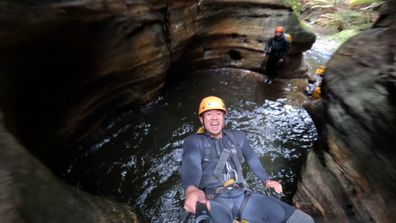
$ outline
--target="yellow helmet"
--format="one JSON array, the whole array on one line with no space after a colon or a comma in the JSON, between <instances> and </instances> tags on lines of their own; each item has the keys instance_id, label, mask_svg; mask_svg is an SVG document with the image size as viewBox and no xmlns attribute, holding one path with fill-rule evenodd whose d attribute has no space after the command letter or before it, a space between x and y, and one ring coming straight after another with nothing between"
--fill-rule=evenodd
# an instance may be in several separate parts
<instances>
[{"instance_id":1,"label":"yellow helmet","mask_svg":"<svg viewBox=\"0 0 396 223\"><path fill-rule=\"evenodd\" d=\"M225 112L227 112L225 105L222 99L215 96L210 96L203 98L200 103L198 111L198 115L200 115L204 112L209 110L213 110L216 109L221 110Z\"/></svg>"},{"instance_id":2,"label":"yellow helmet","mask_svg":"<svg viewBox=\"0 0 396 223\"><path fill-rule=\"evenodd\" d=\"M321 87L317 87L313 92L312 97L313 100L317 100L321 98Z\"/></svg>"},{"instance_id":3,"label":"yellow helmet","mask_svg":"<svg viewBox=\"0 0 396 223\"><path fill-rule=\"evenodd\" d=\"M315 73L319 75L323 75L325 73L326 67L322 65L320 66L319 67L316 71Z\"/></svg>"}]
</instances>

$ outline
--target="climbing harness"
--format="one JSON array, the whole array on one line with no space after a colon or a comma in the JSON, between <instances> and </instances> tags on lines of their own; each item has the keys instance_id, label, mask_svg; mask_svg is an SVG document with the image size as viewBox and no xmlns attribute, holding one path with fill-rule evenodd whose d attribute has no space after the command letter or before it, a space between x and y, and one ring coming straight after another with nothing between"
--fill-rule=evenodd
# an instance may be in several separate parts
<instances>
[{"instance_id":1,"label":"climbing harness","mask_svg":"<svg viewBox=\"0 0 396 223\"><path fill-rule=\"evenodd\" d=\"M209 190L205 190L206 196L207 194L207 199L211 200L215 198L219 195L223 193L229 192L236 189L240 189L244 191L243 198L241 205L239 208L235 206L232 208L232 212L234 213L238 220L234 220L234 223L249 223L245 220L241 219L243 211L249 199L252 192L249 188L247 182L243 177L243 173L242 164L244 160L241 147L238 143L232 131L228 130L223 130L224 135L228 137L231 143L231 148L225 148L219 140L215 140L215 149L217 154L219 158L216 164L213 174L218 181L223 182L223 186L213 189ZM209 157L209 149L205 150L205 154L203 160L209 160L208 155ZM204 143L208 148L210 145L209 140L207 137ZM234 165L235 169L231 165L230 161L232 161Z\"/></svg>"},{"instance_id":2,"label":"climbing harness","mask_svg":"<svg viewBox=\"0 0 396 223\"><path fill-rule=\"evenodd\" d=\"M208 178L204 184L210 182L219 181L223 183L223 186L227 186L236 182L241 181L244 187L248 187L247 183L243 177L243 173L242 164L244 161L241 148L232 132L229 130L223 130L223 133L229 138L231 143L230 146L232 148L225 148L217 139L215 142L215 150L219 158L214 169L213 174L214 178L212 177ZM211 145L209 141L209 138L205 137L203 141L204 150L203 161L209 161L210 147ZM203 170L206 169L205 163L203 163ZM234 167L231 165L230 161L233 161Z\"/></svg>"}]
</instances>

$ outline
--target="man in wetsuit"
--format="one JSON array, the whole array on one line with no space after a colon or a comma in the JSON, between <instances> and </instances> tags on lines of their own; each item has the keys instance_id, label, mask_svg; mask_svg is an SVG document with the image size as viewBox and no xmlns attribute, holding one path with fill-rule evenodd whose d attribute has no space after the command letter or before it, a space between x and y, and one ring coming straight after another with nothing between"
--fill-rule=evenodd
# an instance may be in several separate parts
<instances>
[{"instance_id":1,"label":"man in wetsuit","mask_svg":"<svg viewBox=\"0 0 396 223\"><path fill-rule=\"evenodd\" d=\"M278 193L282 193L282 187L280 183L269 178L257 156L252 149L244 133L237 130L224 130L224 119L227 111L222 99L214 96L203 98L199 106L199 119L203 126L200 133L194 134L186 138L183 145L183 154L181 175L182 179L182 186L185 191L185 196L184 209L188 212L195 213L196 202L199 202L207 205L214 222L221 223L231 223L235 220L243 220L256 223L263 222L278 223L276 222L313 223L313 219L308 215L301 211L275 198L259 193L252 192L248 187L243 175L241 166L242 162L246 161L251 169L264 185L267 188L272 188Z\"/></svg>"},{"instance_id":2,"label":"man in wetsuit","mask_svg":"<svg viewBox=\"0 0 396 223\"><path fill-rule=\"evenodd\" d=\"M268 77L265 82L268 84L272 83L273 79L277 74L280 66L282 66L286 60L286 57L288 53L290 47L290 43L288 39L284 33L284 29L282 26L278 26L275 30L274 36L268 41L264 50L263 55L264 58L268 56L268 59L266 65L266 69L265 71Z\"/></svg>"}]
</instances>

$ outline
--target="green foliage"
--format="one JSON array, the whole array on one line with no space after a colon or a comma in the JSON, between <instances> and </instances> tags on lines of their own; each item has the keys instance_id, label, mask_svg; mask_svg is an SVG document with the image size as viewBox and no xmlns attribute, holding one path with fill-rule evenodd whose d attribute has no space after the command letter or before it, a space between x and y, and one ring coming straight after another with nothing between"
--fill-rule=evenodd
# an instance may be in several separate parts
<instances>
[{"instance_id":1,"label":"green foliage","mask_svg":"<svg viewBox=\"0 0 396 223\"><path fill-rule=\"evenodd\" d=\"M303 11L307 11L309 15L304 18L311 20L310 21L314 24L318 25L323 28L333 28L336 30L341 31L345 29L350 29L363 30L369 28L374 21L377 17L377 12L376 14L375 9L385 1L378 0L353 0L349 1L345 0L308 0L303 6Z\"/></svg>"},{"instance_id":2,"label":"green foliage","mask_svg":"<svg viewBox=\"0 0 396 223\"><path fill-rule=\"evenodd\" d=\"M327 13L320 16L317 20L317 24L318 24L325 27L334 26L338 27L339 30L347 29L351 27L359 27L363 24L365 24L370 23L369 18L366 17L362 15L362 12L355 11L351 10L346 10L342 11L338 11L334 13Z\"/></svg>"},{"instance_id":3,"label":"green foliage","mask_svg":"<svg viewBox=\"0 0 396 223\"><path fill-rule=\"evenodd\" d=\"M301 12L301 1L299 0L290 0L290 3L294 11L298 14L302 13Z\"/></svg>"},{"instance_id":4,"label":"green foliage","mask_svg":"<svg viewBox=\"0 0 396 223\"><path fill-rule=\"evenodd\" d=\"M334 8L335 6L335 4L333 4L337 1L321 0L313 0L311 1L307 1L306 6L312 9L325 9Z\"/></svg>"},{"instance_id":5,"label":"green foliage","mask_svg":"<svg viewBox=\"0 0 396 223\"><path fill-rule=\"evenodd\" d=\"M350 0L349 6L350 4L350 6L365 5L375 3L380 3L385 1L382 0Z\"/></svg>"}]
</instances>

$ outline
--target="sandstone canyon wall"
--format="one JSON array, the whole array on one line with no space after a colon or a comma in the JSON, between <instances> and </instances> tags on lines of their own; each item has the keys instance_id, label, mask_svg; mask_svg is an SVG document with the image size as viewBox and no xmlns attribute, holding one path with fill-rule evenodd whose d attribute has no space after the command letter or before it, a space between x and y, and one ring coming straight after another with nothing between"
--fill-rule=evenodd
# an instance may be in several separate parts
<instances>
[{"instance_id":1,"label":"sandstone canyon wall","mask_svg":"<svg viewBox=\"0 0 396 223\"><path fill-rule=\"evenodd\" d=\"M322 108L314 110L320 114L314 114L320 123L322 136L318 148L309 153L305 169L294 200L297 205L317 216L321 216L324 222L394 222L396 218L396 205L395 201L396 193L396 166L395 162L396 128L396 45L393 38L396 34L395 1L389 1L383 8L383 14L372 29L365 31L350 39L337 50L328 63L323 90Z\"/></svg>"},{"instance_id":2,"label":"sandstone canyon wall","mask_svg":"<svg viewBox=\"0 0 396 223\"><path fill-rule=\"evenodd\" d=\"M282 78L302 78L307 70L304 62L302 52L310 48L315 40L315 35L301 26L297 17L289 6L278 1L260 0L238 1L234 0L172 1L139 1L103 0L101 1L29 1L23 2L3 1L0 13L0 23L4 28L0 31L1 89L0 105L3 110L7 127L18 139L24 145L44 162L51 166L65 151L64 146L81 139L97 130L101 122L114 110L128 106L138 106L148 102L159 93L169 73L184 73L191 70L217 68L235 68L261 72L262 51L275 26L282 25L293 35L293 44L287 64L280 74Z\"/></svg>"}]
</instances>

